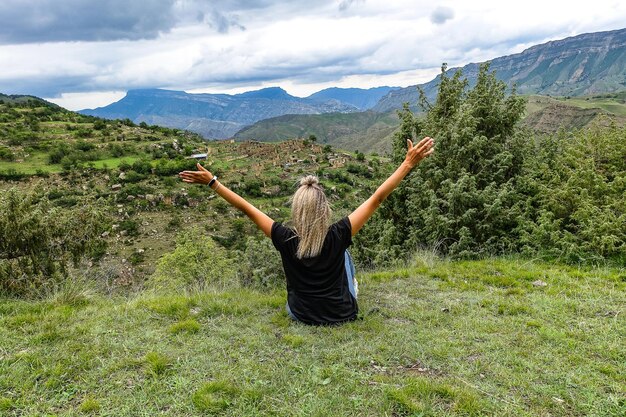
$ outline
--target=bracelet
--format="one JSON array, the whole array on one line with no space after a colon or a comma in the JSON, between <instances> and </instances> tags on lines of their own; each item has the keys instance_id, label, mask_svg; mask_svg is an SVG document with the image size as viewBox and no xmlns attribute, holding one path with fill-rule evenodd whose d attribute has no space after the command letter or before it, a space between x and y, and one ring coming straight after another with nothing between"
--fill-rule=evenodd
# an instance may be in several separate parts
<instances>
[{"instance_id":1,"label":"bracelet","mask_svg":"<svg viewBox=\"0 0 626 417\"><path fill-rule=\"evenodd\" d=\"M217 181L218 178L215 174L208 184L208 187L211 188L213 184Z\"/></svg>"}]
</instances>

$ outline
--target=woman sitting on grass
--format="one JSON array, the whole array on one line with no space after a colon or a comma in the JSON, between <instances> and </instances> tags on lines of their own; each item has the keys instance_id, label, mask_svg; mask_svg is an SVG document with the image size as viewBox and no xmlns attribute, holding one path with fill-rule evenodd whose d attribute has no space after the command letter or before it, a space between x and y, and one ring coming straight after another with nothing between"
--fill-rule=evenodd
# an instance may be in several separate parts
<instances>
[{"instance_id":1,"label":"woman sitting on grass","mask_svg":"<svg viewBox=\"0 0 626 417\"><path fill-rule=\"evenodd\" d=\"M346 249L352 244L352 239L379 206L413 168L424 158L433 152L433 140L427 136L415 146L409 139L405 160L387 180L375 191L373 195L348 216L331 225L331 210L323 190L319 185L317 177L309 175L301 179L299 187L292 199L292 217L293 229L273 220L240 196L217 181L217 177L197 163L199 171L184 171L179 174L184 182L206 184L229 203L247 215L273 243L280 253L287 281L287 312L291 318L309 324L334 324L356 319L358 309L356 283L353 263Z\"/></svg>"}]
</instances>

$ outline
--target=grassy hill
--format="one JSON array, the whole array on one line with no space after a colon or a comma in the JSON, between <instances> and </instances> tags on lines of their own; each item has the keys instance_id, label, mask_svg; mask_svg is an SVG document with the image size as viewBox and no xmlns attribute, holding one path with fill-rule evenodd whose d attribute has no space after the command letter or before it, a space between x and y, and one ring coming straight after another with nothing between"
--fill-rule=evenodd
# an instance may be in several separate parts
<instances>
[{"instance_id":1,"label":"grassy hill","mask_svg":"<svg viewBox=\"0 0 626 417\"><path fill-rule=\"evenodd\" d=\"M177 235L186 230L199 227L231 250L244 249L246 236L260 236L254 225L204 187L182 183L176 174L185 169L195 169L195 161L187 156L196 153L209 153L202 162L222 179L224 183L279 220L286 220L289 212L287 201L294 191L298 178L305 174L317 174L326 188L337 216L341 216L357 206L388 169L376 159L357 160L354 155L300 140L274 144L223 141L207 142L188 132L146 125L138 126L129 121L107 121L67 111L39 100L27 99L20 103L0 103L0 194L15 188L21 194L35 193L41 198L49 199L54 208L96 207L105 211L108 225L102 234L108 248L89 271L99 276L103 286L109 288L141 288L145 279L153 273L158 259L171 250Z\"/></svg>"},{"instance_id":2,"label":"grassy hill","mask_svg":"<svg viewBox=\"0 0 626 417\"><path fill-rule=\"evenodd\" d=\"M619 93L604 94L582 97L567 97L563 100L567 103L583 108L600 108L608 113L610 113L620 117L626 117L626 90Z\"/></svg>"},{"instance_id":3,"label":"grassy hill","mask_svg":"<svg viewBox=\"0 0 626 417\"><path fill-rule=\"evenodd\" d=\"M254 139L266 142L280 141L293 138L307 138L311 135L316 135L320 144L330 144L336 147L353 151L357 150L382 153L388 149L390 138L399 125L398 119L395 112L385 113L379 113L368 111L356 113L336 113L312 115L287 115L263 120L241 130L234 137L238 140L247 140Z\"/></svg>"},{"instance_id":4,"label":"grassy hill","mask_svg":"<svg viewBox=\"0 0 626 417\"><path fill-rule=\"evenodd\" d=\"M38 415L191 416L213 415L236 416L268 415L283 416L561 416L623 416L626 411L626 360L623 342L625 335L626 276L623 269L583 269L509 259L451 263L423 254L401 269L360 274L360 320L338 327L311 327L291 322L284 311L285 289L260 292L231 285L188 294L141 294L136 296L107 298L71 286L48 300L33 302L0 299L0 413L4 416Z\"/></svg>"},{"instance_id":5,"label":"grassy hill","mask_svg":"<svg viewBox=\"0 0 626 417\"><path fill-rule=\"evenodd\" d=\"M620 93L582 97L562 97L528 96L527 113L523 121L524 125L539 133L553 133L560 129L570 130L583 128L600 119L612 120L621 125L626 124L626 92Z\"/></svg>"}]
</instances>

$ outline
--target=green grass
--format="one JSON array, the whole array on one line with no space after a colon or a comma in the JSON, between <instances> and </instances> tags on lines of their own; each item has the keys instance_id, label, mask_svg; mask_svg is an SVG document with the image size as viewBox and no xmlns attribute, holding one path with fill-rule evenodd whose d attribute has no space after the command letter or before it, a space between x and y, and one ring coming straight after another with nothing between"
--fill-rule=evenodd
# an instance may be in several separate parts
<instances>
[{"instance_id":1,"label":"green grass","mask_svg":"<svg viewBox=\"0 0 626 417\"><path fill-rule=\"evenodd\" d=\"M606 112L620 116L626 116L626 104L613 98L607 97L606 98L572 97L564 100L565 103L577 106L583 108L600 108L606 111Z\"/></svg>"},{"instance_id":2,"label":"green grass","mask_svg":"<svg viewBox=\"0 0 626 417\"><path fill-rule=\"evenodd\" d=\"M44 153L37 153L23 161L17 162L0 161L0 170L5 170L14 169L18 172L29 174L34 174L39 171L51 173L58 173L62 171L62 168L60 164L48 164L48 155ZM123 162L131 164L141 158L139 156L124 156L126 157L111 158L84 163L85 165L92 164L96 168L101 169L105 167L112 168L116 168Z\"/></svg>"},{"instance_id":3,"label":"green grass","mask_svg":"<svg viewBox=\"0 0 626 417\"><path fill-rule=\"evenodd\" d=\"M542 109L550 103L562 103L582 109L590 109L592 108L601 109L610 114L618 116L626 116L626 107L624 96L617 94L609 95L593 96L571 97L552 97L532 95L528 96L528 102L526 108L528 114L533 113Z\"/></svg>"},{"instance_id":4,"label":"green grass","mask_svg":"<svg viewBox=\"0 0 626 417\"><path fill-rule=\"evenodd\" d=\"M79 302L66 303L63 296L36 302L13 300L0 300L0 415L7 416L29 415L186 416L220 415L231 416L264 415L293 416L483 416L622 416L626 411L626 272L622 269L591 269L503 259L466 262L449 262L420 256L404 269L360 274L360 320L337 327L310 327L290 321L284 311L285 289L263 292L235 288L182 295L140 294L130 298L112 298L89 294ZM538 279L548 283L544 288L532 284Z\"/></svg>"},{"instance_id":5,"label":"green grass","mask_svg":"<svg viewBox=\"0 0 626 417\"><path fill-rule=\"evenodd\" d=\"M116 168L124 162L129 164L133 164L137 160L141 159L141 156L123 156L125 157L111 158L105 159L92 162L95 168L101 169L105 167L112 168Z\"/></svg>"},{"instance_id":6,"label":"green grass","mask_svg":"<svg viewBox=\"0 0 626 417\"><path fill-rule=\"evenodd\" d=\"M48 164L48 153L36 152L31 155L23 161L17 162L0 161L0 171L12 169L25 174L34 174L38 171L53 173L58 173L62 171L62 168L60 164Z\"/></svg>"}]
</instances>

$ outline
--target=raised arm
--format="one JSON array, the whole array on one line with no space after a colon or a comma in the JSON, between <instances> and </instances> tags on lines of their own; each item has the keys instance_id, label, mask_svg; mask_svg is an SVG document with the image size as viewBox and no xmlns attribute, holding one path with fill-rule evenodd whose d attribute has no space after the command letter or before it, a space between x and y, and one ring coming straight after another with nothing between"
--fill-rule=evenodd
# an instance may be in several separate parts
<instances>
[{"instance_id":1,"label":"raised arm","mask_svg":"<svg viewBox=\"0 0 626 417\"><path fill-rule=\"evenodd\" d=\"M352 232L352 237L359 231L380 205L399 184L410 171L424 158L429 155L434 151L433 147L434 143L432 138L426 137L414 146L411 140L407 140L408 149L405 159L392 175L373 193L371 197L363 203L353 212L348 216L351 224Z\"/></svg>"},{"instance_id":2,"label":"raised arm","mask_svg":"<svg viewBox=\"0 0 626 417\"><path fill-rule=\"evenodd\" d=\"M211 186L212 189L234 207L238 209L248 216L259 228L266 236L271 237L271 227L274 222L271 218L251 204L243 198L216 180ZM198 163L197 166L200 171L184 171L179 174L183 181L189 183L209 184L214 177L211 173Z\"/></svg>"}]
</instances>

